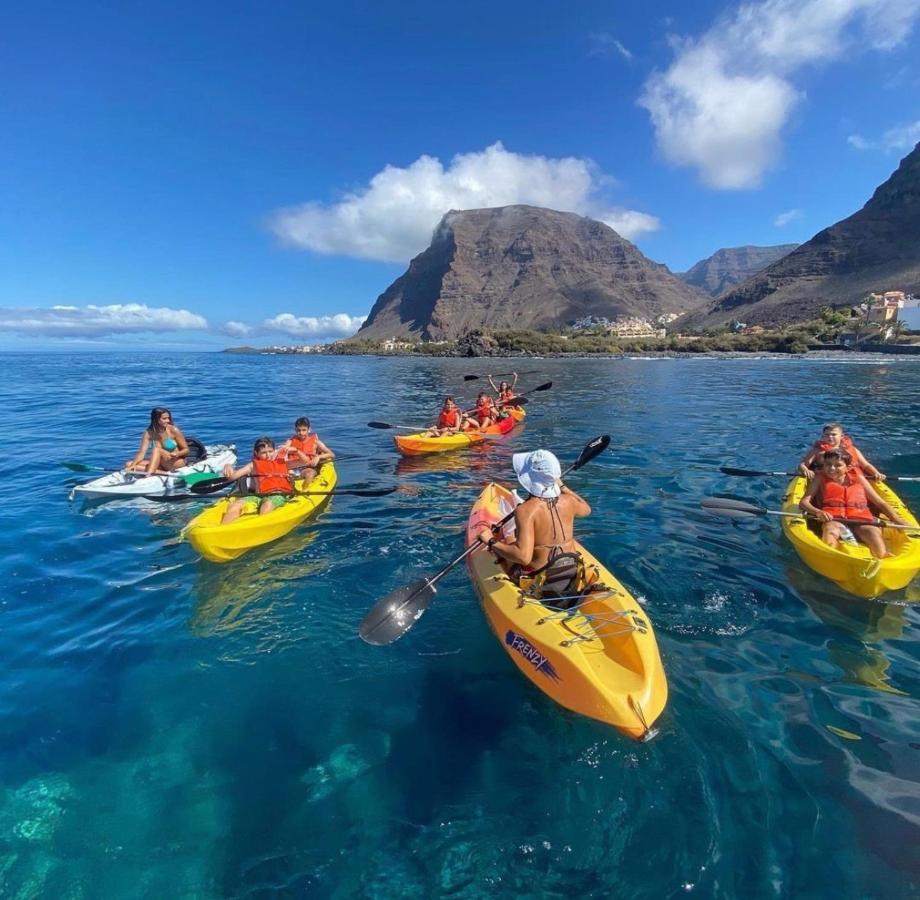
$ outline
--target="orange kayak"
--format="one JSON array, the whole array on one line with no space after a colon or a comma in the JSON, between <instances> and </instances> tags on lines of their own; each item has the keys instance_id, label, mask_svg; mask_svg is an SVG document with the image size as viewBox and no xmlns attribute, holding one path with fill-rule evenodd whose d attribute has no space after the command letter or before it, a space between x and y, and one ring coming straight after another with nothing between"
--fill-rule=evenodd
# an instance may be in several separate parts
<instances>
[{"instance_id":1,"label":"orange kayak","mask_svg":"<svg viewBox=\"0 0 920 900\"><path fill-rule=\"evenodd\" d=\"M439 436L432 436L424 432L394 437L395 445L401 454L408 456L437 453L461 449L480 443L491 437L508 433L527 416L523 407L509 407L510 414L508 418L503 419L481 431L463 432Z\"/></svg>"}]
</instances>

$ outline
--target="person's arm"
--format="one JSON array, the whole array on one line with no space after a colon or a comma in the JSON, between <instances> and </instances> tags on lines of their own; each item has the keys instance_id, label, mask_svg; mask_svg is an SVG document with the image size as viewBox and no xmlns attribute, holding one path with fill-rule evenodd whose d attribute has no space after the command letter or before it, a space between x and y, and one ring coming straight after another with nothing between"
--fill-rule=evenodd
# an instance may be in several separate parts
<instances>
[{"instance_id":1,"label":"person's arm","mask_svg":"<svg viewBox=\"0 0 920 900\"><path fill-rule=\"evenodd\" d=\"M487 376L487 377L493 391L498 392L498 389L493 380L491 375Z\"/></svg>"},{"instance_id":2,"label":"person's arm","mask_svg":"<svg viewBox=\"0 0 920 900\"><path fill-rule=\"evenodd\" d=\"M285 452L285 457L289 452L296 455L285 459L286 464L289 470L299 468L305 465L311 467L311 458L298 448L290 447Z\"/></svg>"},{"instance_id":3,"label":"person's arm","mask_svg":"<svg viewBox=\"0 0 920 900\"><path fill-rule=\"evenodd\" d=\"M511 388L512 392L515 388L518 380L518 373L514 372L513 375L513 379L511 384Z\"/></svg>"},{"instance_id":4,"label":"person's arm","mask_svg":"<svg viewBox=\"0 0 920 900\"><path fill-rule=\"evenodd\" d=\"M177 426L173 426L173 437L177 444L177 449L169 454L172 459L183 459L187 457L189 453L189 449L187 441L182 432Z\"/></svg>"},{"instance_id":5,"label":"person's arm","mask_svg":"<svg viewBox=\"0 0 920 900\"><path fill-rule=\"evenodd\" d=\"M802 459L798 465L798 470L800 474L810 480L813 477L814 473L811 467L813 465L817 452L813 445L806 455Z\"/></svg>"},{"instance_id":6,"label":"person's arm","mask_svg":"<svg viewBox=\"0 0 920 900\"><path fill-rule=\"evenodd\" d=\"M491 543L490 550L498 556L511 562L526 566L530 565L533 558L534 548L534 532L532 515L520 507L516 507L514 516L516 525L516 540L513 544L495 538L489 528L484 528L479 534L480 540L487 545Z\"/></svg>"},{"instance_id":7,"label":"person's arm","mask_svg":"<svg viewBox=\"0 0 920 900\"><path fill-rule=\"evenodd\" d=\"M885 481L886 477L880 470L867 460L863 453L853 445L853 453L851 454L854 462L874 480Z\"/></svg>"},{"instance_id":8,"label":"person's arm","mask_svg":"<svg viewBox=\"0 0 920 900\"><path fill-rule=\"evenodd\" d=\"M133 459L127 462L124 468L128 469L139 463L145 458L150 440L148 430L145 429L140 440L139 447Z\"/></svg>"},{"instance_id":9,"label":"person's arm","mask_svg":"<svg viewBox=\"0 0 920 900\"><path fill-rule=\"evenodd\" d=\"M252 461L236 469L230 464L224 465L223 473L224 477L234 481L250 474L253 468Z\"/></svg>"},{"instance_id":10,"label":"person's arm","mask_svg":"<svg viewBox=\"0 0 920 900\"><path fill-rule=\"evenodd\" d=\"M815 479L811 481L805 494L799 504L800 508L811 516L821 521L831 521L833 516L814 505L813 500L820 488L821 484L820 480Z\"/></svg>"},{"instance_id":11,"label":"person's arm","mask_svg":"<svg viewBox=\"0 0 920 900\"><path fill-rule=\"evenodd\" d=\"M335 459L335 455L321 440L317 439L316 447L318 452L315 457L317 465L325 461L330 461Z\"/></svg>"},{"instance_id":12,"label":"person's arm","mask_svg":"<svg viewBox=\"0 0 920 900\"><path fill-rule=\"evenodd\" d=\"M577 517L582 517L590 515L592 510L588 502L579 495L560 482L561 492L571 497L575 502L574 515Z\"/></svg>"},{"instance_id":13,"label":"person's arm","mask_svg":"<svg viewBox=\"0 0 920 900\"><path fill-rule=\"evenodd\" d=\"M889 520L895 524L904 525L908 524L905 520L900 517L894 510L879 494L869 483L864 476L860 475L859 479L862 484L869 502L883 513Z\"/></svg>"}]
</instances>

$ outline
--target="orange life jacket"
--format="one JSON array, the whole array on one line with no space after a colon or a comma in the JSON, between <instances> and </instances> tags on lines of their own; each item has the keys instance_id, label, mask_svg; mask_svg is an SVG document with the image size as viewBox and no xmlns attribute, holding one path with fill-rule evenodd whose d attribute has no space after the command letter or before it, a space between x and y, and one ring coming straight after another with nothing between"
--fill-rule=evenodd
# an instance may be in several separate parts
<instances>
[{"instance_id":1,"label":"orange life jacket","mask_svg":"<svg viewBox=\"0 0 920 900\"><path fill-rule=\"evenodd\" d=\"M316 434L311 433L303 440L296 436L292 437L290 441L291 447L300 451L308 456L316 455L318 438ZM287 455L289 459L297 458L295 453L289 452Z\"/></svg>"},{"instance_id":2,"label":"orange life jacket","mask_svg":"<svg viewBox=\"0 0 920 900\"><path fill-rule=\"evenodd\" d=\"M863 485L857 480L856 473L848 472L843 485L831 480L822 472L818 472L816 477L820 479L819 498L821 510L836 517L867 520L871 522L874 518L869 508L868 499Z\"/></svg>"},{"instance_id":3,"label":"orange life jacket","mask_svg":"<svg viewBox=\"0 0 920 900\"><path fill-rule=\"evenodd\" d=\"M490 399L477 404L474 413L481 424L485 419L492 417L494 411L492 403Z\"/></svg>"},{"instance_id":4,"label":"orange life jacket","mask_svg":"<svg viewBox=\"0 0 920 900\"><path fill-rule=\"evenodd\" d=\"M828 442L821 440L816 441L813 446L813 450L817 453L823 453L833 449L838 449L849 454L855 459L855 446L848 435L843 435L837 448L835 448Z\"/></svg>"},{"instance_id":5,"label":"orange life jacket","mask_svg":"<svg viewBox=\"0 0 920 900\"><path fill-rule=\"evenodd\" d=\"M293 490L286 462L282 460L253 458L252 463L252 476L254 476L256 493L262 495L277 493L292 494Z\"/></svg>"},{"instance_id":6,"label":"orange life jacket","mask_svg":"<svg viewBox=\"0 0 920 900\"><path fill-rule=\"evenodd\" d=\"M515 398L515 394L513 390L509 388L507 390L499 392L499 400L502 402L506 402Z\"/></svg>"},{"instance_id":7,"label":"orange life jacket","mask_svg":"<svg viewBox=\"0 0 920 900\"><path fill-rule=\"evenodd\" d=\"M438 422L438 428L454 428L459 427L460 421L460 415L459 410L455 409L447 410L442 410L439 415Z\"/></svg>"}]
</instances>

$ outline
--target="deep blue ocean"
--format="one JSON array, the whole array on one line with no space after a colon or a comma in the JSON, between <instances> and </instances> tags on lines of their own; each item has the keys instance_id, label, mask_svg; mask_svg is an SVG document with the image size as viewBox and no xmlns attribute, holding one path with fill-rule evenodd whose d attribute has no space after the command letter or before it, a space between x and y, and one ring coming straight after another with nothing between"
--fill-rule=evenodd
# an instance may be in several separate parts
<instances>
[{"instance_id":1,"label":"deep blue ocean","mask_svg":"<svg viewBox=\"0 0 920 900\"><path fill-rule=\"evenodd\" d=\"M890 474L920 474L920 360L691 359L519 360L522 388L552 379L553 390L533 397L525 427L479 451L401 462L387 432L366 428L369 419L412 425L428 421L445 392L474 399L462 375L509 369L508 360L483 361L201 354L56 354L0 356L0 445L5 462L0 488L0 896L21 898L224 897L781 897L906 898L920 895L920 603L920 582L877 603L848 596L804 567L772 518L733 523L701 512L700 498L719 493L778 507L784 479L727 479L718 465L784 470L793 465L827 419L841 419L866 454ZM435 571L461 551L467 510L486 480L509 480L511 453L543 445L569 462L592 436L610 433L610 452L569 479L595 508L579 535L641 601L654 624L671 690L657 739L642 745L557 706L520 675L489 630L462 565L442 581L438 598L409 634L388 648L367 646L355 634L364 612L385 592ZM62 461L117 467L132 454L153 405L168 405L185 433L209 442L234 441L245 459L257 435L288 436L299 414L340 454L340 485L398 485L398 492L378 500L343 496L282 541L223 566L203 562L177 535L200 505L119 502L90 506L67 501L77 476ZM920 482L895 485L916 511L920 506Z\"/></svg>"}]
</instances>

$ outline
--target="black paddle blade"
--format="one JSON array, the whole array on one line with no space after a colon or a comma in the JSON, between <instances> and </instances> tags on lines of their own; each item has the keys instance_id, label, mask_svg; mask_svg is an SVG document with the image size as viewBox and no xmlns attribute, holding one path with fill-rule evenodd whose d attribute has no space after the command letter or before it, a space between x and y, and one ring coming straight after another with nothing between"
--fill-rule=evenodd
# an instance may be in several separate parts
<instances>
[{"instance_id":1,"label":"black paddle blade","mask_svg":"<svg viewBox=\"0 0 920 900\"><path fill-rule=\"evenodd\" d=\"M735 518L743 518L753 516L763 516L767 514L767 509L750 503L724 498L709 497L701 500L701 507L710 513Z\"/></svg>"},{"instance_id":2,"label":"black paddle blade","mask_svg":"<svg viewBox=\"0 0 920 900\"><path fill-rule=\"evenodd\" d=\"M189 486L191 493L199 496L213 494L225 489L235 483L232 479L225 478L221 477L195 483Z\"/></svg>"},{"instance_id":3,"label":"black paddle blade","mask_svg":"<svg viewBox=\"0 0 920 900\"><path fill-rule=\"evenodd\" d=\"M393 427L391 424L377 421L372 421L367 423L367 427L378 429L390 429Z\"/></svg>"},{"instance_id":4,"label":"black paddle blade","mask_svg":"<svg viewBox=\"0 0 920 900\"><path fill-rule=\"evenodd\" d=\"M480 379L483 376L473 375L465 375L463 378L464 381L472 381Z\"/></svg>"},{"instance_id":5,"label":"black paddle blade","mask_svg":"<svg viewBox=\"0 0 920 900\"><path fill-rule=\"evenodd\" d=\"M173 503L194 501L198 499L194 494L172 494L170 495L143 495L144 499L156 502Z\"/></svg>"},{"instance_id":6,"label":"black paddle blade","mask_svg":"<svg viewBox=\"0 0 920 900\"><path fill-rule=\"evenodd\" d=\"M576 471L607 449L611 439L609 435L601 435L591 440L584 448L575 463L571 467L571 471Z\"/></svg>"},{"instance_id":7,"label":"black paddle blade","mask_svg":"<svg viewBox=\"0 0 920 900\"><path fill-rule=\"evenodd\" d=\"M549 381L540 385L534 388L527 392L529 393L546 391L552 388L553 382Z\"/></svg>"},{"instance_id":8,"label":"black paddle blade","mask_svg":"<svg viewBox=\"0 0 920 900\"><path fill-rule=\"evenodd\" d=\"M421 616L430 604L437 592L435 587L427 580L421 579L393 592L377 602L365 616L359 627L359 635L366 643L382 646L393 643L409 630Z\"/></svg>"},{"instance_id":9,"label":"black paddle blade","mask_svg":"<svg viewBox=\"0 0 920 900\"><path fill-rule=\"evenodd\" d=\"M718 469L726 475L744 477L760 477L783 476L793 477L799 473L788 473L741 469L726 466L722 466Z\"/></svg>"},{"instance_id":10,"label":"black paddle blade","mask_svg":"<svg viewBox=\"0 0 920 900\"><path fill-rule=\"evenodd\" d=\"M525 406L529 401L528 397L523 396L519 396L521 397L516 397L509 400L503 401L496 405L501 406Z\"/></svg>"}]
</instances>

